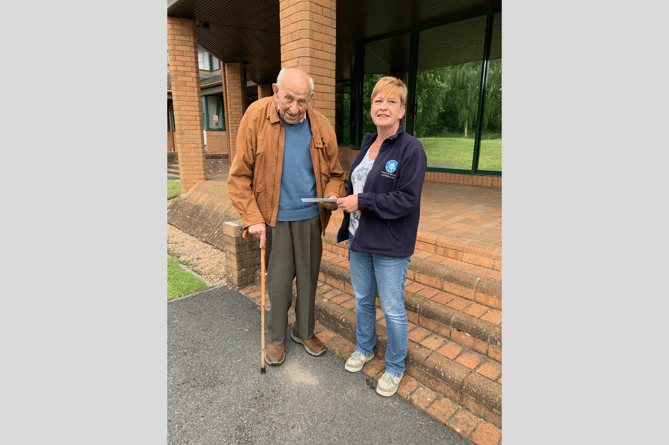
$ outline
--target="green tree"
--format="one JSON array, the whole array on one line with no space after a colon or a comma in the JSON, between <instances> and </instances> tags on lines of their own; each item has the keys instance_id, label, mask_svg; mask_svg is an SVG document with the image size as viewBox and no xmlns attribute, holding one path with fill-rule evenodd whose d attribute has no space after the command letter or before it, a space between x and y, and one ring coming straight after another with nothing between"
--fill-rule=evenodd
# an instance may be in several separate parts
<instances>
[{"instance_id":1,"label":"green tree","mask_svg":"<svg viewBox=\"0 0 669 445\"><path fill-rule=\"evenodd\" d=\"M444 100L449 89L447 68L437 68L435 69L419 71L417 74L416 102L417 106L416 121L417 122L415 136L420 137L437 136L439 132L439 128L438 118L444 107Z\"/></svg>"},{"instance_id":2,"label":"green tree","mask_svg":"<svg viewBox=\"0 0 669 445\"><path fill-rule=\"evenodd\" d=\"M488 71L488 77L486 87L486 94L484 110L484 122L483 133L493 133L501 136L502 128L502 64L501 59L490 60Z\"/></svg>"},{"instance_id":3,"label":"green tree","mask_svg":"<svg viewBox=\"0 0 669 445\"><path fill-rule=\"evenodd\" d=\"M416 137L444 137L448 135L463 135L468 138L474 130L476 119L480 86L481 62L477 61L454 66L442 67L417 72L417 93Z\"/></svg>"},{"instance_id":4,"label":"green tree","mask_svg":"<svg viewBox=\"0 0 669 445\"><path fill-rule=\"evenodd\" d=\"M451 86L449 99L453 101L457 110L460 127L464 133L464 138L468 137L469 131L474 129L475 118L478 105L478 99L480 87L481 65L481 61L475 61L451 67Z\"/></svg>"}]
</instances>

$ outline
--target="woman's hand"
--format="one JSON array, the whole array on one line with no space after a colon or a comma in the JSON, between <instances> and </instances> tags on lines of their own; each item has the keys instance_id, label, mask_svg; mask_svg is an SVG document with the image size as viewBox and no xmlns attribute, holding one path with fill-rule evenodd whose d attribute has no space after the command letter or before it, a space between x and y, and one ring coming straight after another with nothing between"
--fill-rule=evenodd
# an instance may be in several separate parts
<instances>
[{"instance_id":1,"label":"woman's hand","mask_svg":"<svg viewBox=\"0 0 669 445\"><path fill-rule=\"evenodd\" d=\"M349 213L352 213L358 210L358 197L356 193L355 195L351 195L341 198L337 199L337 205L345 211Z\"/></svg>"}]
</instances>

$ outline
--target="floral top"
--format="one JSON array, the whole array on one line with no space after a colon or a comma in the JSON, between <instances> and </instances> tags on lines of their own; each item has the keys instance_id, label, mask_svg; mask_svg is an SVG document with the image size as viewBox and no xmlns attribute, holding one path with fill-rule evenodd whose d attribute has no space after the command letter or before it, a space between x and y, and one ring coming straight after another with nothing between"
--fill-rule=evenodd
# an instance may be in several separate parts
<instances>
[{"instance_id":1,"label":"floral top","mask_svg":"<svg viewBox=\"0 0 669 445\"><path fill-rule=\"evenodd\" d=\"M374 164L374 160L370 160L367 153L360 163L352 173L350 178L353 188L353 194L358 194L362 193L368 175ZM350 215L349 232L354 235L358 227L361 211L357 210Z\"/></svg>"}]
</instances>

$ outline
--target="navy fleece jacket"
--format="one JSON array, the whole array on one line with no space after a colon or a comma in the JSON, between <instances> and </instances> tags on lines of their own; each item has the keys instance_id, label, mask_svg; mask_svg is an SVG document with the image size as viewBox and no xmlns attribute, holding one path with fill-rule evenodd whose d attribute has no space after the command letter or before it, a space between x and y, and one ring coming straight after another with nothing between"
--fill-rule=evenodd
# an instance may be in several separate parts
<instances>
[{"instance_id":1,"label":"navy fleece jacket","mask_svg":"<svg viewBox=\"0 0 669 445\"><path fill-rule=\"evenodd\" d=\"M427 166L427 159L422 143L404 131L400 124L397 132L384 140L363 188L363 192L358 195L358 208L361 212L359 225L350 247L351 251L402 258L411 256L414 252L420 215L420 199ZM351 166L351 174L361 161L378 135L367 133L364 138L361 149ZM337 236L337 243L348 239L350 214L344 211L344 218ZM352 194L352 181L348 181L347 195Z\"/></svg>"}]
</instances>

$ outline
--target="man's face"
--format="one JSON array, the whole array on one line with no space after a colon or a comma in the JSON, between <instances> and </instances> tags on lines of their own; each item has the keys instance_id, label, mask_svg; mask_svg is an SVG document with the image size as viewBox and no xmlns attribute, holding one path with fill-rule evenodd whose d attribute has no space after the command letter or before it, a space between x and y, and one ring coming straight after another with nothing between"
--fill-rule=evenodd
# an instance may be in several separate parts
<instances>
[{"instance_id":1,"label":"man's face","mask_svg":"<svg viewBox=\"0 0 669 445\"><path fill-rule=\"evenodd\" d=\"M298 79L291 81L294 79L287 79L282 89L277 84L273 84L274 98L278 106L278 110L282 118L289 124L297 124L302 120L306 112L308 103L312 95L308 81L306 83Z\"/></svg>"}]
</instances>

